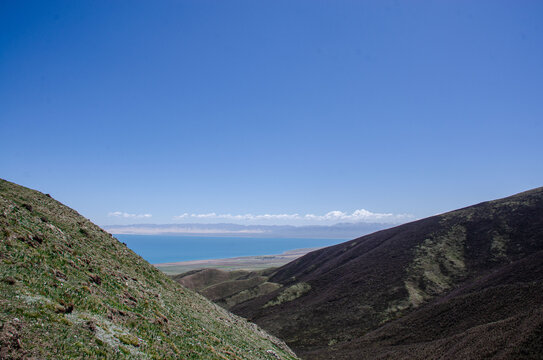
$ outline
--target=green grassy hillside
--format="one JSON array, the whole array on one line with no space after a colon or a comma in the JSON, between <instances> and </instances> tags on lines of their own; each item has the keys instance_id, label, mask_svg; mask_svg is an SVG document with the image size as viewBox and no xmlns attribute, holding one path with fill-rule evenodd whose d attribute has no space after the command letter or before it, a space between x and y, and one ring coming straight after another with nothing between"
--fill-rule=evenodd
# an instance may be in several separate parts
<instances>
[{"instance_id":1,"label":"green grassy hillside","mask_svg":"<svg viewBox=\"0 0 543 360\"><path fill-rule=\"evenodd\" d=\"M230 313L190 290L184 288L164 275L110 235L74 211L43 194L0 179L0 358L36 358L59 359L72 358L229 359L295 359L295 355L280 341L261 330L255 325Z\"/></svg>"}]
</instances>

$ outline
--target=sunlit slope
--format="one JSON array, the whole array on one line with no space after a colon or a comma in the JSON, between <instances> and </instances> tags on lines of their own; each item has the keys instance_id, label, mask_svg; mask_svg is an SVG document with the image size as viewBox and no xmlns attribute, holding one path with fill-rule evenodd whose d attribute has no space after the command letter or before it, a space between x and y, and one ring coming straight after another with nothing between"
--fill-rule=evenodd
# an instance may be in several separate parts
<instances>
[{"instance_id":1,"label":"sunlit slope","mask_svg":"<svg viewBox=\"0 0 543 360\"><path fill-rule=\"evenodd\" d=\"M122 358L233 359L292 359L296 356L281 342L245 320L233 315L199 295L182 287L157 270L110 235L74 211L43 194L0 179L0 358Z\"/></svg>"},{"instance_id":2,"label":"sunlit slope","mask_svg":"<svg viewBox=\"0 0 543 360\"><path fill-rule=\"evenodd\" d=\"M238 304L269 293L281 288L280 284L269 282L268 280L275 272L275 268L265 269L266 270L248 271L241 270L235 271L226 271L215 269L207 269L197 270L174 276L171 278L186 287L197 291L217 304L227 309L230 309Z\"/></svg>"}]
</instances>

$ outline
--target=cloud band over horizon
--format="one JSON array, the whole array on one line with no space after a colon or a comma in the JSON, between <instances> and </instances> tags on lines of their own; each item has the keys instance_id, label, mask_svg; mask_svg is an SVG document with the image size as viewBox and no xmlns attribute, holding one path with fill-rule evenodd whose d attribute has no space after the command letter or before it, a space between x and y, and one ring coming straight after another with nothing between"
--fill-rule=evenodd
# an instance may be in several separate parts
<instances>
[{"instance_id":1,"label":"cloud band over horizon","mask_svg":"<svg viewBox=\"0 0 543 360\"><path fill-rule=\"evenodd\" d=\"M186 220L195 221L200 221L204 220L211 221L216 220L240 222L247 223L247 222L254 223L258 221L269 223L274 222L293 224L297 223L304 224L328 224L341 222L396 223L400 223L413 220L415 216L408 214L376 213L363 209L359 209L349 213L337 210L328 212L323 215L307 214L234 214L218 214L214 212L199 214L191 213L193 214L185 213L172 217L176 220L181 221Z\"/></svg>"},{"instance_id":2,"label":"cloud band over horizon","mask_svg":"<svg viewBox=\"0 0 543 360\"><path fill-rule=\"evenodd\" d=\"M150 214L132 214L124 212L116 211L114 212L112 212L108 213L108 216L111 217L130 218L135 219L139 219L150 218L153 216Z\"/></svg>"}]
</instances>

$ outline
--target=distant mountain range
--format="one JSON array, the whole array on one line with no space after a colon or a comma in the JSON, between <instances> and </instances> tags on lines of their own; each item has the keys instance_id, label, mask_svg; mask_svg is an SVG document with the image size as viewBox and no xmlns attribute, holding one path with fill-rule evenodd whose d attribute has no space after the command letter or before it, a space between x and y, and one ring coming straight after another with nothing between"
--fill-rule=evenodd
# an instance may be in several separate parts
<instances>
[{"instance_id":1,"label":"distant mountain range","mask_svg":"<svg viewBox=\"0 0 543 360\"><path fill-rule=\"evenodd\" d=\"M113 225L103 226L104 229L113 234L156 235L176 235L199 236L224 236L247 237L257 237L304 238L343 239L348 239L371 233L380 230L394 226L397 224L375 223L340 223L328 226L323 225L305 226L277 225L243 225L227 223L220 223L216 224L145 224L123 225Z\"/></svg>"}]
</instances>

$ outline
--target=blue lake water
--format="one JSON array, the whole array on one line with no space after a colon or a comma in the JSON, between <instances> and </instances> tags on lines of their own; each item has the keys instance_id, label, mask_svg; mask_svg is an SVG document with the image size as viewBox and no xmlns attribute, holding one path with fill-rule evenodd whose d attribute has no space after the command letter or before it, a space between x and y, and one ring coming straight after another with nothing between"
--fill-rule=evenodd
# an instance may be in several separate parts
<instances>
[{"instance_id":1,"label":"blue lake water","mask_svg":"<svg viewBox=\"0 0 543 360\"><path fill-rule=\"evenodd\" d=\"M149 235L125 235L119 234L114 236L150 263L158 263L210 259L217 259L233 257L279 254L289 250L304 248L323 247L340 243L347 240L329 239L272 238L201 237L179 236Z\"/></svg>"}]
</instances>

